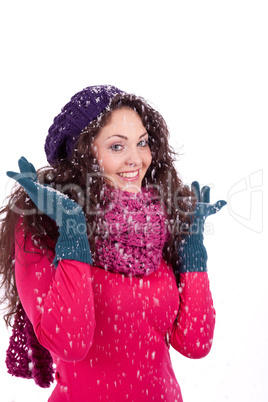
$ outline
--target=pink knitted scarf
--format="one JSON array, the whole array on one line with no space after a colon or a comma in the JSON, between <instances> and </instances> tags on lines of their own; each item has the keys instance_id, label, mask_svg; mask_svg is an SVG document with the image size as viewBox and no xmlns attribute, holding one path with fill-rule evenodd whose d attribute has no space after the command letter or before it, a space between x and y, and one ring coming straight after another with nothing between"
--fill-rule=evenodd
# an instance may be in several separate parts
<instances>
[{"instance_id":1,"label":"pink knitted scarf","mask_svg":"<svg viewBox=\"0 0 268 402\"><path fill-rule=\"evenodd\" d=\"M161 260L163 247L169 237L169 233L167 229L167 219L164 205L152 191L143 187L139 193L132 193L116 189L112 189L106 186L103 193L104 204L97 218L98 237L96 241L95 260L95 265L115 273L121 273L130 276L141 276L148 275L157 270Z\"/></svg>"},{"instance_id":2,"label":"pink knitted scarf","mask_svg":"<svg viewBox=\"0 0 268 402\"><path fill-rule=\"evenodd\" d=\"M12 333L9 342L9 346L6 353L6 364L9 374L18 377L34 379L36 384L43 388L48 388L53 380L54 380L53 375L54 372L52 358L48 350L45 349L39 342L34 332L33 327L21 304L18 305L18 306Z\"/></svg>"}]
</instances>

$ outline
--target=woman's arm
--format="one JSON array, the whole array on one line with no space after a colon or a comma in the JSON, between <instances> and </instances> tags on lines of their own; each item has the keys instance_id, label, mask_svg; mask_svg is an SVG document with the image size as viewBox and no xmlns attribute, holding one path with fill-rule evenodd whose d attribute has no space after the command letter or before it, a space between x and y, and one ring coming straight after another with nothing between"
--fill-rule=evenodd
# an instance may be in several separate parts
<instances>
[{"instance_id":1,"label":"woman's arm","mask_svg":"<svg viewBox=\"0 0 268 402\"><path fill-rule=\"evenodd\" d=\"M209 352L211 348L215 324L215 312L211 295L207 270L207 252L203 242L203 236L205 220L208 216L216 213L227 203L223 200L219 201L214 204L210 204L210 189L207 185L200 190L199 182L192 182L192 191L196 194L197 202L189 232L189 234L183 238L178 249L178 254L180 262L179 273L180 271L180 306L177 318L173 326L171 338L171 345L177 350L185 356L191 358L200 358L206 356Z\"/></svg>"},{"instance_id":2,"label":"woman's arm","mask_svg":"<svg viewBox=\"0 0 268 402\"><path fill-rule=\"evenodd\" d=\"M173 327L170 342L173 347L182 354L187 357L196 359L204 357L208 354L211 348L215 324L215 311L213 306L213 302L210 290L208 276L206 272L189 272L180 274L180 284L179 288L180 296L180 305L178 315Z\"/></svg>"},{"instance_id":3,"label":"woman's arm","mask_svg":"<svg viewBox=\"0 0 268 402\"><path fill-rule=\"evenodd\" d=\"M68 361L82 360L86 355L92 343L95 326L94 299L89 264L83 262L71 260L60 260L56 269L47 256L47 251L38 248L29 236L26 239L26 247L24 252L24 232L21 228L16 234L15 275L19 296L26 313L32 323L36 335L40 343L53 354L63 360Z\"/></svg>"},{"instance_id":4,"label":"woman's arm","mask_svg":"<svg viewBox=\"0 0 268 402\"><path fill-rule=\"evenodd\" d=\"M92 286L90 280L90 265L92 261L87 235L85 217L81 206L62 193L46 185L42 185L38 181L37 173L33 165L22 156L18 161L20 173L9 171L7 175L17 181L25 190L39 210L55 221L59 229L59 236L55 248L54 265L50 264L48 257L39 247L34 245L33 241L28 235L26 239L26 250L30 249L31 253L25 252L24 243L24 230L18 226L16 233L16 262L15 266L16 282L20 298L25 311L32 323L39 342L53 354L66 361L80 360L84 358L92 342L95 325L94 300Z\"/></svg>"}]
</instances>

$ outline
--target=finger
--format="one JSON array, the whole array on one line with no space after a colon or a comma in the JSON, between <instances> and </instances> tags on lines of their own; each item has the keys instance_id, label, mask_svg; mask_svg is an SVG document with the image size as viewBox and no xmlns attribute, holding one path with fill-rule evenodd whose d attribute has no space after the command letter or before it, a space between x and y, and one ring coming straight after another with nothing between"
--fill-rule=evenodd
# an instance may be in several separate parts
<instances>
[{"instance_id":1,"label":"finger","mask_svg":"<svg viewBox=\"0 0 268 402\"><path fill-rule=\"evenodd\" d=\"M196 197L198 202L200 202L200 187L198 182L197 181L193 181L195 182L192 182L191 187L191 189L194 193Z\"/></svg>"},{"instance_id":2,"label":"finger","mask_svg":"<svg viewBox=\"0 0 268 402\"><path fill-rule=\"evenodd\" d=\"M20 172L26 174L34 179L37 179L37 176L36 171L34 167L31 163L29 163L25 157L21 157L18 162L20 170Z\"/></svg>"},{"instance_id":3,"label":"finger","mask_svg":"<svg viewBox=\"0 0 268 402\"><path fill-rule=\"evenodd\" d=\"M227 202L223 200L219 200L221 201L218 201L214 204L213 205L209 204L208 207L207 212L207 216L217 213L223 206L227 204Z\"/></svg>"},{"instance_id":4,"label":"finger","mask_svg":"<svg viewBox=\"0 0 268 402\"><path fill-rule=\"evenodd\" d=\"M24 158L20 158L18 161L19 168L21 173L28 173L29 171L29 165L28 161Z\"/></svg>"},{"instance_id":5,"label":"finger","mask_svg":"<svg viewBox=\"0 0 268 402\"><path fill-rule=\"evenodd\" d=\"M201 202L208 203L210 202L210 187L208 186L204 186L203 188L202 186L201 193Z\"/></svg>"},{"instance_id":6,"label":"finger","mask_svg":"<svg viewBox=\"0 0 268 402\"><path fill-rule=\"evenodd\" d=\"M35 168L32 163L29 163L29 164L31 171L37 175L36 169Z\"/></svg>"},{"instance_id":7,"label":"finger","mask_svg":"<svg viewBox=\"0 0 268 402\"><path fill-rule=\"evenodd\" d=\"M18 181L18 179L22 176L21 173L19 173L11 171L7 171L6 174L7 176L17 181Z\"/></svg>"},{"instance_id":8,"label":"finger","mask_svg":"<svg viewBox=\"0 0 268 402\"><path fill-rule=\"evenodd\" d=\"M25 162L29 162L28 161L23 155L20 159L24 160Z\"/></svg>"},{"instance_id":9,"label":"finger","mask_svg":"<svg viewBox=\"0 0 268 402\"><path fill-rule=\"evenodd\" d=\"M23 174L11 171L7 171L6 173L8 177L9 177L17 181L26 191L31 198L31 194L36 194L37 190L36 183L32 180L26 177L25 178L25 174Z\"/></svg>"},{"instance_id":10,"label":"finger","mask_svg":"<svg viewBox=\"0 0 268 402\"><path fill-rule=\"evenodd\" d=\"M228 203L224 200L220 200L215 203L216 212L218 212L221 208L227 204Z\"/></svg>"}]
</instances>

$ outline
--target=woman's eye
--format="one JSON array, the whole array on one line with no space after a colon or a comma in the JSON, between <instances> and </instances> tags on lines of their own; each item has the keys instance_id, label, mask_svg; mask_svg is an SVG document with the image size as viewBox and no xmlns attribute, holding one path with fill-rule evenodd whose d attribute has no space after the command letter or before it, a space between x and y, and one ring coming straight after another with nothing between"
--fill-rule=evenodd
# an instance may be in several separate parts
<instances>
[{"instance_id":1,"label":"woman's eye","mask_svg":"<svg viewBox=\"0 0 268 402\"><path fill-rule=\"evenodd\" d=\"M113 151L119 151L123 149L123 146L120 144L115 144L111 145L110 149Z\"/></svg>"},{"instance_id":2,"label":"woman's eye","mask_svg":"<svg viewBox=\"0 0 268 402\"><path fill-rule=\"evenodd\" d=\"M148 140L141 140L139 143L140 146L142 147L146 147L148 144Z\"/></svg>"},{"instance_id":3,"label":"woman's eye","mask_svg":"<svg viewBox=\"0 0 268 402\"><path fill-rule=\"evenodd\" d=\"M115 152L122 151L124 149L124 145L120 144L112 144L110 147L111 150ZM146 147L148 144L148 140L141 140L138 144L139 147Z\"/></svg>"}]
</instances>

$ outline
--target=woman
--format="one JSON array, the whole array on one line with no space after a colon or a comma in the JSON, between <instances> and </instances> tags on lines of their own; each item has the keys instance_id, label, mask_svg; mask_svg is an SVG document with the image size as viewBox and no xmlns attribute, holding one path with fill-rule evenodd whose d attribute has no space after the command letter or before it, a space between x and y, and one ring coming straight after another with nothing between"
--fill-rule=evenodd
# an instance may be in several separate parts
<instances>
[{"instance_id":1,"label":"woman","mask_svg":"<svg viewBox=\"0 0 268 402\"><path fill-rule=\"evenodd\" d=\"M35 379L36 383L46 388L53 379L52 355L57 383L49 401L182 401L181 391L173 371L169 354L170 345L185 356L191 358L200 358L206 356L211 347L215 322L215 313L209 286L206 263L207 257L203 242L203 229L205 218L220 209L226 202L220 201L213 205L209 204L209 187L203 188L201 196L197 181L192 186L193 192L183 185L174 166L174 156L168 144L168 130L163 117L142 98L125 93L113 86L94 86L77 93L54 120L46 139L45 150L50 167L40 169L37 175L34 167L23 156L19 161L20 173L8 172L21 186L16 188L2 212L1 243L1 264L2 282L9 305L5 318L8 325L16 312L15 323L6 361L10 374Z\"/></svg>"}]
</instances>

